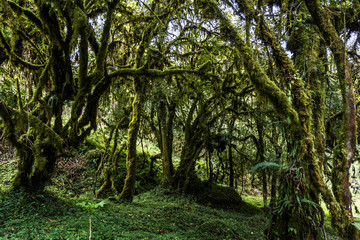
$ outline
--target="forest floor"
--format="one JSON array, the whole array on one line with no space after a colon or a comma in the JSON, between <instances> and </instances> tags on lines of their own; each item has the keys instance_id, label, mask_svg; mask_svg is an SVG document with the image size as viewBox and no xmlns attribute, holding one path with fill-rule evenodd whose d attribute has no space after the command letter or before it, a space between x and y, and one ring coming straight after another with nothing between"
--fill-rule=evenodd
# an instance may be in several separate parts
<instances>
[{"instance_id":1,"label":"forest floor","mask_svg":"<svg viewBox=\"0 0 360 240\"><path fill-rule=\"evenodd\" d=\"M73 166L79 170L67 169L67 179L60 175L55 175L53 182L47 189L45 193L32 195L19 191L10 190L11 180L15 172L15 163L12 152L3 149L0 156L0 239L88 239L91 232L91 239L215 239L265 239L264 232L270 216L262 211L261 196L241 196L247 203L239 209L224 209L214 208L209 204L199 204L194 197L178 193L166 194L166 189L159 187L136 195L132 203L113 201L106 199L94 198L90 190L89 172L85 168L81 159L73 160ZM338 239L331 231L328 220L326 228L327 232L327 239ZM91 217L91 231L89 227ZM69 173L73 174L70 180Z\"/></svg>"}]
</instances>

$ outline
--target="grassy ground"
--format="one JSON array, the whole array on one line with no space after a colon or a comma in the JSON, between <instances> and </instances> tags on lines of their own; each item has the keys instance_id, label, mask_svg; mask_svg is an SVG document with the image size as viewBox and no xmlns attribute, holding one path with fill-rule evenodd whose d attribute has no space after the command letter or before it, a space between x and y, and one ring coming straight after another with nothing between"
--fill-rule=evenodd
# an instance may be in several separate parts
<instances>
[{"instance_id":1,"label":"grassy ground","mask_svg":"<svg viewBox=\"0 0 360 240\"><path fill-rule=\"evenodd\" d=\"M263 232L267 220L261 212L242 212L219 210L198 204L190 198L176 194L172 195L163 195L164 189L158 188L135 197L134 203L115 203L105 199L105 206L91 210L92 230L92 239L264 239ZM102 200L85 197L63 199L50 193L32 196L21 192L3 191L0 195L0 237L14 239L86 239L89 235L89 212L78 204L84 202L96 203Z\"/></svg>"},{"instance_id":2,"label":"grassy ground","mask_svg":"<svg viewBox=\"0 0 360 240\"><path fill-rule=\"evenodd\" d=\"M250 203L238 209L226 210L215 209L208 205L199 205L191 196L187 196L177 193L165 194L165 189L158 187L150 191L137 195L132 203L114 201L93 198L89 191L91 187L91 173L83 158L79 158L67 161L62 165L62 169L55 174L53 182L44 194L31 195L18 191L10 190L11 179L15 172L15 163L11 153L4 150L0 156L0 239L89 239L90 231L93 239L215 239L265 239L264 232L269 218L261 211L262 205L262 200L260 196L242 196L245 201ZM331 234L327 234L328 239L339 239ZM89 227L90 213L91 215L91 231ZM327 225L327 233L330 229Z\"/></svg>"},{"instance_id":3,"label":"grassy ground","mask_svg":"<svg viewBox=\"0 0 360 240\"><path fill-rule=\"evenodd\" d=\"M267 220L262 211L250 205L243 206L238 211L232 210L221 210L198 204L191 196L186 196L178 193L164 194L165 190L159 187L147 192L135 196L133 203L120 202L93 198L93 194L89 193L91 189L91 173L85 159L81 157L60 162L52 183L44 194L31 195L18 191L10 190L11 181L16 169L14 159L10 151L6 150L0 156L0 239L88 239L90 234L89 225L89 213L91 213L92 228L91 229L92 239L243 239L265 239L263 234ZM102 206L94 207L100 202L106 204ZM90 211L81 205L93 207Z\"/></svg>"}]
</instances>

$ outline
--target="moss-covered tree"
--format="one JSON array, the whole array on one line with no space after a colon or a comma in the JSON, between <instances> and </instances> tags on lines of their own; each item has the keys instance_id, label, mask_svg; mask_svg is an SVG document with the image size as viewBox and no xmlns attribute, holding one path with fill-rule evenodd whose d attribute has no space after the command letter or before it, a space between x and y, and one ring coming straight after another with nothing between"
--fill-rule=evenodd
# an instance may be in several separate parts
<instances>
[{"instance_id":1,"label":"moss-covered tree","mask_svg":"<svg viewBox=\"0 0 360 240\"><path fill-rule=\"evenodd\" d=\"M22 91L24 78L20 79L17 85L17 107L12 106L1 100L1 118L8 121L4 126L5 136L16 149L19 158L18 171L13 184L15 188L24 188L30 191L41 191L49 180L57 158L71 149L78 147L91 132L97 129L97 115L100 99L113 83L121 79L133 79L135 94L133 112L129 137L130 159L134 159L137 128L145 94L146 84L149 79L184 73L198 73L199 69L183 69L177 68L159 69L150 63L151 56L144 53L149 51L150 41L163 30L167 19L180 3L172 2L163 9L159 5L157 11L163 11L161 18L152 11L145 18L136 6L131 6L119 1L93 2L86 4L82 1L40 1L29 2L29 8L25 8L12 1L3 1L3 5L6 10L1 19L2 28L0 34L1 51L6 52L2 64L7 64L29 72L35 81L32 97L29 101ZM23 43L23 48L32 50L33 54L30 58L25 51L19 57L19 41ZM147 26L147 34L139 35L138 27ZM122 46L117 39L123 39L127 45ZM19 24L18 19L22 19L29 25ZM15 45L12 40L15 35L18 40ZM100 16L103 20L101 24L96 23ZM130 22L135 25L129 25L129 18L136 20ZM129 39L128 34L133 34L133 38ZM11 83L16 87L16 80ZM149 18L153 20L147 25ZM23 31L27 34L17 34ZM34 28L33 32L27 31ZM136 47L138 52L134 53Z\"/></svg>"},{"instance_id":2,"label":"moss-covered tree","mask_svg":"<svg viewBox=\"0 0 360 240\"><path fill-rule=\"evenodd\" d=\"M248 15L255 17L259 24L260 36L264 43L268 45L272 48L273 56L280 70L280 75L291 88L292 103L290 102L283 91L279 89L275 83L271 81L255 58L252 50L247 46L234 27L214 2L210 1L198 1L197 4L203 16L209 18L214 18L219 20L222 33L222 37L231 41L236 46L244 61L244 65L249 75L251 80L259 94L269 100L273 105L278 114L289 118L291 122L291 135L298 145L299 151L299 156L298 160L300 165L304 170L304 175L307 181L305 186L310 186L302 189L299 197L308 198L315 203L319 203L319 192L328 205L333 217L333 222L342 237L353 239L348 234L348 229L355 229L351 224L351 220L346 215L342 214L344 206L334 196L322 177L319 164L315 152L311 128L311 114L308 104L309 98L304 84L293 64L284 51L262 17L254 11L247 1L238 1L239 7ZM269 238L276 238L277 234L281 234L281 236L291 236L298 239L305 238L320 238L320 228L316 227L309 222L297 222L310 213L299 204L299 208L291 213L284 211L279 217L284 220L280 226L282 227L277 231L276 225L270 229ZM310 217L312 221L317 222L316 226L322 226L321 213L319 219L313 210ZM291 229L297 229L295 234ZM346 124L346 126L353 126L353 124ZM287 225L289 223L288 227L282 228ZM296 164L294 169L298 168Z\"/></svg>"},{"instance_id":3,"label":"moss-covered tree","mask_svg":"<svg viewBox=\"0 0 360 240\"><path fill-rule=\"evenodd\" d=\"M55 1L36 1L30 3L32 10L23 7L12 1L3 1L7 13L2 22L11 39L17 32L25 32L20 39L28 49L34 49L35 53L30 62L26 61L27 56L19 56L16 52L14 47L1 32L1 44L9 58L15 60L8 63L26 69L35 77L36 81L34 92L30 100L26 102L24 97L20 93L20 86L18 86L18 104L17 109L11 108L2 104L1 118L9 118L15 127L4 127L9 137L8 139L17 150L17 154L19 158L18 169L13 185L16 188L24 188L30 191L42 190L50 178L57 158L69 147L76 146L90 134L91 130L96 129L96 119L97 105L100 97L110 84L110 79L106 77L105 63L113 12L118 0L105 4L105 23L101 33L100 44L96 41L95 31L87 19L87 10L81 2ZM23 18L28 25L35 29L30 35L20 24L15 24L10 20ZM92 48L95 60L95 68L89 72L89 47ZM71 108L71 114L68 119L64 119L65 108ZM77 57L71 56L78 47ZM73 67L72 63L76 63L76 67Z\"/></svg>"},{"instance_id":4,"label":"moss-covered tree","mask_svg":"<svg viewBox=\"0 0 360 240\"><path fill-rule=\"evenodd\" d=\"M347 239L357 239L359 236L359 232L352 224L352 217L351 198L349 178L351 165L353 161L356 144L356 105L353 87L353 81L344 41L340 37L327 12L321 5L320 1L305 1L309 11L323 37L330 49L333 55L337 69L337 74L340 85L342 100L342 105L343 119L342 130L336 146L333 165L332 178L333 192L342 209L342 213L338 212L333 212L334 217L332 223L336 225L335 219L339 218L343 215L343 222L339 229L340 235ZM346 31L346 22L343 22L343 25Z\"/></svg>"}]
</instances>

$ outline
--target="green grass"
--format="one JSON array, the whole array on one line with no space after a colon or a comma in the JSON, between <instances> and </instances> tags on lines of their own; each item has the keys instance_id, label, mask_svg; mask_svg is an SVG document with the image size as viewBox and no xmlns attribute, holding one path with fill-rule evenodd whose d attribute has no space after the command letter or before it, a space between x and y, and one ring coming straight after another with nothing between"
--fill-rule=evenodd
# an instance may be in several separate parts
<instances>
[{"instance_id":1,"label":"green grass","mask_svg":"<svg viewBox=\"0 0 360 240\"><path fill-rule=\"evenodd\" d=\"M92 239L227 239L264 239L263 230L265 229L267 220L261 212L253 213L220 210L198 204L191 198L179 194L163 195L164 189L157 188L151 191L136 196L133 203L121 203L105 200L105 206L92 210ZM85 197L71 198L60 198L48 192L43 195L28 195L22 192L8 191L1 191L0 196L0 238L23 239L87 239L89 232L89 223L88 212L76 204L85 201L99 202L102 200Z\"/></svg>"},{"instance_id":2,"label":"green grass","mask_svg":"<svg viewBox=\"0 0 360 240\"><path fill-rule=\"evenodd\" d=\"M135 196L133 203L104 200L106 204L102 207L93 209L91 213L92 227L92 239L220 239L265 239L264 232L268 222L268 218L270 214L266 215L260 210L263 206L262 196L242 196L243 200L249 203L240 207L236 210L232 209L224 210L215 209L208 205L199 205L193 197L177 193L165 194L166 190L158 187L152 190ZM56 172L51 185L47 187L45 194L31 195L18 191L10 190L11 181L15 171L15 162L11 153L0 154L0 239L89 239L89 212L78 204L87 202L95 204L100 202L104 199L95 199L90 192L92 188L93 176L92 168L87 165L92 163L79 156L73 160L61 162L61 170ZM330 225L330 218L327 213L326 222L327 239L332 240L339 239L332 232Z\"/></svg>"},{"instance_id":3,"label":"green grass","mask_svg":"<svg viewBox=\"0 0 360 240\"><path fill-rule=\"evenodd\" d=\"M3 189L9 189L15 172L16 166L14 159L13 152L10 148L3 146L0 143L0 190Z\"/></svg>"},{"instance_id":4,"label":"green grass","mask_svg":"<svg viewBox=\"0 0 360 240\"><path fill-rule=\"evenodd\" d=\"M176 193L172 194L164 194L165 189L158 187L150 191L135 196L133 203L105 201L106 205L92 210L91 216L92 224L92 239L241 239L264 239L263 232L266 226L267 219L261 211L255 211L251 205L247 212L247 206L242 206L241 211L221 210L198 204L191 196L187 196ZM92 175L82 158L78 158L61 163L62 170L56 172L51 185L47 187L47 191L43 194L32 195L19 191L10 190L11 181L16 171L14 157L10 154L1 158L0 173L1 182L0 187L0 239L89 239L89 212L78 204L86 202L97 203L103 199L96 199L89 193Z\"/></svg>"}]
</instances>

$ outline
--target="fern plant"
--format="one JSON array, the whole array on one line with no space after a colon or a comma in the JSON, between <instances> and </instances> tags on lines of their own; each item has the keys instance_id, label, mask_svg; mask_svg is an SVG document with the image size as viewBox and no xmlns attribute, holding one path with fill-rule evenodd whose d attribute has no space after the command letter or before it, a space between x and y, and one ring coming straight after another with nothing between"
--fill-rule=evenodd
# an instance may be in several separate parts
<instances>
[{"instance_id":1,"label":"fern plant","mask_svg":"<svg viewBox=\"0 0 360 240\"><path fill-rule=\"evenodd\" d=\"M252 167L249 171L249 172L253 174L254 173L259 170L263 170L267 168L272 168L276 167L277 168L281 168L281 165L277 164L279 163L265 161L260 163L259 163Z\"/></svg>"}]
</instances>

